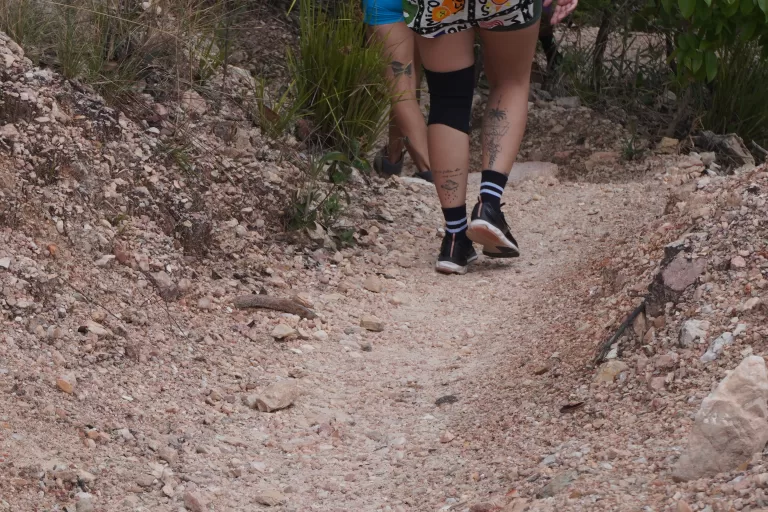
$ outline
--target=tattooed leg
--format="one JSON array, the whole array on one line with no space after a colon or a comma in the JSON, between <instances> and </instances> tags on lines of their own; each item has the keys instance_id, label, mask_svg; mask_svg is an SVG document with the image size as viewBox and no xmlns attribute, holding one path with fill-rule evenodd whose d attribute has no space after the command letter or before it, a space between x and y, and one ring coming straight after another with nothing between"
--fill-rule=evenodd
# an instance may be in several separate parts
<instances>
[{"instance_id":1,"label":"tattooed leg","mask_svg":"<svg viewBox=\"0 0 768 512\"><path fill-rule=\"evenodd\" d=\"M484 47L485 70L490 86L490 93L483 125L483 150L482 169L495 171L505 175L509 174L519 151L526 125L531 65L536 45L538 33L538 24L518 31L498 32L479 30Z\"/></svg>"},{"instance_id":2,"label":"tattooed leg","mask_svg":"<svg viewBox=\"0 0 768 512\"><path fill-rule=\"evenodd\" d=\"M371 34L384 45L384 52L390 64L385 72L391 83L393 96L387 153L391 162L399 161L405 148L408 152L418 171L426 171L430 169L427 140L427 127L416 97L417 82L420 63L415 47L415 35L404 22L371 27Z\"/></svg>"}]
</instances>

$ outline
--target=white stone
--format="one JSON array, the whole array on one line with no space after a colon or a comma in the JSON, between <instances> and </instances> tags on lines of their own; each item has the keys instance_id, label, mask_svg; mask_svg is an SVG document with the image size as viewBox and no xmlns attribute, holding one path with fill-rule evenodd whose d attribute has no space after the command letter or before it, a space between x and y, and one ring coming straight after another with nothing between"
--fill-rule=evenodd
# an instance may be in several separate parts
<instances>
[{"instance_id":1,"label":"white stone","mask_svg":"<svg viewBox=\"0 0 768 512\"><path fill-rule=\"evenodd\" d=\"M734 369L702 403L689 438L689 445L675 466L673 476L677 480L688 481L730 472L751 459L755 453L762 451L768 439L768 375L764 359L758 356L748 356Z\"/></svg>"}]
</instances>

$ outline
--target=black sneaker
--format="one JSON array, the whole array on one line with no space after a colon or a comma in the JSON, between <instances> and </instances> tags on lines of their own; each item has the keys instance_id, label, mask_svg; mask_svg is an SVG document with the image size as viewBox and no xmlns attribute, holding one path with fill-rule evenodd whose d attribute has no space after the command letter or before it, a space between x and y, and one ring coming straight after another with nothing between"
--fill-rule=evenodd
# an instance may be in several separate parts
<instances>
[{"instance_id":1,"label":"black sneaker","mask_svg":"<svg viewBox=\"0 0 768 512\"><path fill-rule=\"evenodd\" d=\"M520 256L518 244L512 235L500 208L484 203L480 200L473 209L467 235L473 242L483 245L483 255L494 258L511 258Z\"/></svg>"},{"instance_id":2,"label":"black sneaker","mask_svg":"<svg viewBox=\"0 0 768 512\"><path fill-rule=\"evenodd\" d=\"M399 176L402 172L404 162L405 150L401 152L399 161L393 163L389 160L387 148L386 146L379 150L375 156L373 164L374 170L382 176L392 176L394 175Z\"/></svg>"},{"instance_id":3,"label":"black sneaker","mask_svg":"<svg viewBox=\"0 0 768 512\"><path fill-rule=\"evenodd\" d=\"M472 241L465 236L458 237L454 234L446 233L443 239L440 252L435 268L437 272L448 274L466 274L468 264L477 260L478 256L473 246Z\"/></svg>"},{"instance_id":4,"label":"black sneaker","mask_svg":"<svg viewBox=\"0 0 768 512\"><path fill-rule=\"evenodd\" d=\"M421 172L417 171L415 174L415 177L431 183L433 182L433 177L430 169L426 171Z\"/></svg>"}]
</instances>

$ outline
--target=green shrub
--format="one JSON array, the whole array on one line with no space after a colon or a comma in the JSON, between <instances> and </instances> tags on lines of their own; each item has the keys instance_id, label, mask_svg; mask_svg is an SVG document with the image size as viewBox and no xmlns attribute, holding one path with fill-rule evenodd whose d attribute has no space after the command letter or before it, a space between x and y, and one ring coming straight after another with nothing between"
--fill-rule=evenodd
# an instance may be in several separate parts
<instances>
[{"instance_id":1,"label":"green shrub","mask_svg":"<svg viewBox=\"0 0 768 512\"><path fill-rule=\"evenodd\" d=\"M288 52L289 64L296 87L297 97L306 99L303 105L311 118L316 134L324 146L340 150L348 156L356 158L368 152L388 123L386 114L391 98L385 75L386 63L382 56L381 46L374 43L366 44L366 28L359 14L359 0L341 0L334 9L319 7L315 0L299 0L300 41L297 53Z\"/></svg>"},{"instance_id":2,"label":"green shrub","mask_svg":"<svg viewBox=\"0 0 768 512\"><path fill-rule=\"evenodd\" d=\"M188 87L205 80L224 62L219 36L222 24L229 22L224 0L161 0L149 3L100 0L0 0L0 28L17 41L32 58L39 58L68 78L81 80L92 85L108 98L119 98L122 93L134 90L141 80L150 76L158 91L164 94Z\"/></svg>"},{"instance_id":3,"label":"green shrub","mask_svg":"<svg viewBox=\"0 0 768 512\"><path fill-rule=\"evenodd\" d=\"M711 81L716 78L719 65L725 63L725 57L731 54L741 43L754 43L760 47L763 59L768 58L768 0L653 0L658 18L659 25L674 36L675 49L673 57L682 65L677 68L681 73L700 81Z\"/></svg>"},{"instance_id":4,"label":"green shrub","mask_svg":"<svg viewBox=\"0 0 768 512\"><path fill-rule=\"evenodd\" d=\"M724 53L711 88L700 87L699 109L705 112L701 122L703 127L716 133L738 133L749 146L751 140L765 147L768 143L768 98L766 92L768 81L768 62L762 57L760 48L755 43L739 43Z\"/></svg>"},{"instance_id":5,"label":"green shrub","mask_svg":"<svg viewBox=\"0 0 768 512\"><path fill-rule=\"evenodd\" d=\"M637 123L637 128L651 136L665 135L682 137L702 127L718 133L735 132L747 141L765 142L768 125L763 85L768 74L768 0L649 0L637 3L606 0L581 0L576 16L585 24L599 27L596 39L586 44L581 43L580 34L563 49L565 60L562 70L567 86L594 106L616 114L615 118ZM638 36L648 40L639 51L625 51Z\"/></svg>"}]
</instances>

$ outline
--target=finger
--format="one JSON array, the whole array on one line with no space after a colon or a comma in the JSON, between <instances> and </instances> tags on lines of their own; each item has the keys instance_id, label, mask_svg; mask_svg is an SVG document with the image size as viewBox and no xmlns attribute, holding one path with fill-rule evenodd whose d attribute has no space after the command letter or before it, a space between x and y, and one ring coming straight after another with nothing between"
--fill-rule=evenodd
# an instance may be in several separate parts
<instances>
[{"instance_id":1,"label":"finger","mask_svg":"<svg viewBox=\"0 0 768 512\"><path fill-rule=\"evenodd\" d=\"M543 7L547 7L551 5L553 1L554 0L544 0L543 5Z\"/></svg>"},{"instance_id":2,"label":"finger","mask_svg":"<svg viewBox=\"0 0 768 512\"><path fill-rule=\"evenodd\" d=\"M573 12L576 8L578 4L578 2L574 0L564 6L566 14L567 15Z\"/></svg>"}]
</instances>

